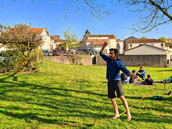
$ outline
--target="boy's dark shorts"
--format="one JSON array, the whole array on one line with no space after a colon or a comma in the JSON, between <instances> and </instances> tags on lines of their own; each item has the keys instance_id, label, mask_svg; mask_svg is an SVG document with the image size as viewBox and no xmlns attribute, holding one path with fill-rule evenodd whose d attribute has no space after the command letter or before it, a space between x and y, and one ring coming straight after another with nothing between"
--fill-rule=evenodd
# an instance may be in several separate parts
<instances>
[{"instance_id":1,"label":"boy's dark shorts","mask_svg":"<svg viewBox=\"0 0 172 129\"><path fill-rule=\"evenodd\" d=\"M121 80L114 80L112 81L108 81L108 98L116 98L116 96L115 91L117 94L118 99L119 97L124 95L123 91L122 86Z\"/></svg>"}]
</instances>

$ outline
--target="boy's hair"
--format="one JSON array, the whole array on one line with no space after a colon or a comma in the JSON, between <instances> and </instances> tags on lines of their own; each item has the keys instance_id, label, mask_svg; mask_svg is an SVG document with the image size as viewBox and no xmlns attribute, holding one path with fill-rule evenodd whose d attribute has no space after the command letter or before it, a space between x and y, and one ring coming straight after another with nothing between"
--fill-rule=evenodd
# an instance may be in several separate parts
<instances>
[{"instance_id":1,"label":"boy's hair","mask_svg":"<svg viewBox=\"0 0 172 129\"><path fill-rule=\"evenodd\" d=\"M132 73L135 73L137 71L133 70L132 69Z\"/></svg>"},{"instance_id":2,"label":"boy's hair","mask_svg":"<svg viewBox=\"0 0 172 129\"><path fill-rule=\"evenodd\" d=\"M118 55L118 49L117 49L112 48L108 50L113 51L114 51L115 55Z\"/></svg>"},{"instance_id":3,"label":"boy's hair","mask_svg":"<svg viewBox=\"0 0 172 129\"><path fill-rule=\"evenodd\" d=\"M148 73L147 77L150 78L150 75Z\"/></svg>"}]
</instances>

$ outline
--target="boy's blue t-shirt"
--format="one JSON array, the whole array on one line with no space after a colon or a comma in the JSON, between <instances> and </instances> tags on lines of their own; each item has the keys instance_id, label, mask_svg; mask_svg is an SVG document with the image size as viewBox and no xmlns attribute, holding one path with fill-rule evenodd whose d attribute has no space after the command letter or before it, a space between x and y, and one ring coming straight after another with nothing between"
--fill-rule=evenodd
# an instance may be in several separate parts
<instances>
[{"instance_id":1,"label":"boy's blue t-shirt","mask_svg":"<svg viewBox=\"0 0 172 129\"><path fill-rule=\"evenodd\" d=\"M106 77L109 81L116 80L121 80L120 71L120 70L122 71L129 76L130 71L127 69L120 59L117 58L116 60L112 60L109 56L107 56L101 52L100 51L100 55L107 63L107 70Z\"/></svg>"}]
</instances>

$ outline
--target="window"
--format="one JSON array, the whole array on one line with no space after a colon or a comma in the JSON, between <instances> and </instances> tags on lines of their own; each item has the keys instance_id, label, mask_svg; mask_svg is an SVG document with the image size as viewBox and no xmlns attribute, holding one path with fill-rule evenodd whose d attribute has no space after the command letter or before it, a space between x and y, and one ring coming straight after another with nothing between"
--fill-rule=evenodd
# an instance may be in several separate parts
<instances>
[{"instance_id":1,"label":"window","mask_svg":"<svg viewBox=\"0 0 172 129\"><path fill-rule=\"evenodd\" d=\"M161 43L161 47L163 47L163 43Z\"/></svg>"},{"instance_id":2,"label":"window","mask_svg":"<svg viewBox=\"0 0 172 129\"><path fill-rule=\"evenodd\" d=\"M132 44L130 44L130 49L132 46Z\"/></svg>"}]
</instances>

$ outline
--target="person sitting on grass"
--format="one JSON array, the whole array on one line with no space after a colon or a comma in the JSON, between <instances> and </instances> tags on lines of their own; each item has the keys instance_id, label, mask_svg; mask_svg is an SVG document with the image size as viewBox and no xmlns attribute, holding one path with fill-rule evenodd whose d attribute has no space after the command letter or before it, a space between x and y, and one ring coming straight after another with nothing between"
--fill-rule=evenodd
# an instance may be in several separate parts
<instances>
[{"instance_id":1,"label":"person sitting on grass","mask_svg":"<svg viewBox=\"0 0 172 129\"><path fill-rule=\"evenodd\" d=\"M127 83L128 85L130 78L131 77L128 77L125 73L121 73L121 82L123 83Z\"/></svg>"},{"instance_id":2,"label":"person sitting on grass","mask_svg":"<svg viewBox=\"0 0 172 129\"><path fill-rule=\"evenodd\" d=\"M140 70L135 74L138 76L143 80L145 79L145 69L144 71L143 66L140 66Z\"/></svg>"},{"instance_id":3,"label":"person sitting on grass","mask_svg":"<svg viewBox=\"0 0 172 129\"><path fill-rule=\"evenodd\" d=\"M149 74L147 75L147 79L144 79L146 80L142 83L145 85L154 85L154 81L152 80Z\"/></svg>"},{"instance_id":4,"label":"person sitting on grass","mask_svg":"<svg viewBox=\"0 0 172 129\"><path fill-rule=\"evenodd\" d=\"M131 76L129 82L130 83L136 83L138 79L138 76L133 77L135 76ZM131 73L136 74L136 71L134 70L131 71L133 72Z\"/></svg>"}]
</instances>

